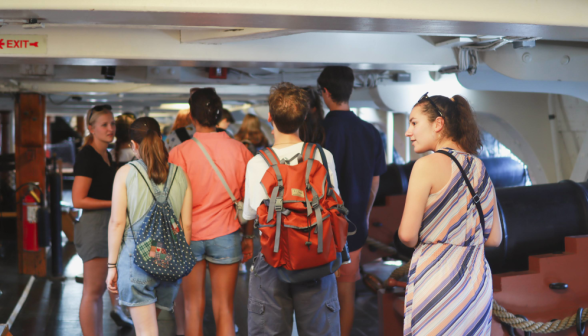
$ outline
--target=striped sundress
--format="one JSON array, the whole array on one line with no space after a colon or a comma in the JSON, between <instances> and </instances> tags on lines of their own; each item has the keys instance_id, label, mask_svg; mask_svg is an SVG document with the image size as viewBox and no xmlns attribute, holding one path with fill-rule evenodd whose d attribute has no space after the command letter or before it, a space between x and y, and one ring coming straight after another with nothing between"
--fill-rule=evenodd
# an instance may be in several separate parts
<instances>
[{"instance_id":1,"label":"striped sundress","mask_svg":"<svg viewBox=\"0 0 588 336\"><path fill-rule=\"evenodd\" d=\"M491 327L493 290L491 272L484 253L484 243L491 231L494 213L494 187L481 160L469 154L445 148L458 159L480 197L485 220L485 231L483 235L478 212L471 195L456 164L451 160L452 170L451 179L441 190L429 196L427 202L419 235L420 241L412 257L405 299L404 336L428 335L449 335L453 336L470 335L490 335Z\"/></svg>"}]
</instances>

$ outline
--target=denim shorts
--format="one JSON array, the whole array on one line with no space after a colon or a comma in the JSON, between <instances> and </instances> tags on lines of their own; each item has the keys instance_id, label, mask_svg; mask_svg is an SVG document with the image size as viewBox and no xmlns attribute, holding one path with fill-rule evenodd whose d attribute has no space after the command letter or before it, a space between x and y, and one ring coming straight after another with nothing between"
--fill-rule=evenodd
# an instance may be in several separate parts
<instances>
[{"instance_id":1,"label":"denim shorts","mask_svg":"<svg viewBox=\"0 0 588 336\"><path fill-rule=\"evenodd\" d=\"M134 263L135 242L132 236L125 236L117 264L119 301L120 306L135 307L148 305L154 303L157 308L169 311L173 310L174 301L178 292L181 279L173 282L161 281L155 279Z\"/></svg>"},{"instance_id":2,"label":"denim shorts","mask_svg":"<svg viewBox=\"0 0 588 336\"><path fill-rule=\"evenodd\" d=\"M190 245L198 263L203 259L214 264L232 264L240 262L242 260L241 237L241 232L238 230L233 233L208 240L192 241Z\"/></svg>"}]
</instances>

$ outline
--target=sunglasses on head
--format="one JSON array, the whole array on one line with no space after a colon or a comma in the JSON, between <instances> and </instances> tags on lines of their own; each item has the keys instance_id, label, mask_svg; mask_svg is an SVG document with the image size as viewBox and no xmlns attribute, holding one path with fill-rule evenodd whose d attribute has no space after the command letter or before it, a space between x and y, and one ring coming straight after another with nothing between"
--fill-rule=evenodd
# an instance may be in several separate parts
<instances>
[{"instance_id":1,"label":"sunglasses on head","mask_svg":"<svg viewBox=\"0 0 588 336\"><path fill-rule=\"evenodd\" d=\"M105 104L103 105L97 105L92 108L88 117L88 122L90 122L94 112L100 112L105 110L112 111L112 109L111 105Z\"/></svg>"},{"instance_id":2,"label":"sunglasses on head","mask_svg":"<svg viewBox=\"0 0 588 336\"><path fill-rule=\"evenodd\" d=\"M435 110L439 115L441 117L443 117L443 115L440 110L430 97L428 96L428 92L426 92L418 101L419 104L425 100L430 103Z\"/></svg>"}]
</instances>

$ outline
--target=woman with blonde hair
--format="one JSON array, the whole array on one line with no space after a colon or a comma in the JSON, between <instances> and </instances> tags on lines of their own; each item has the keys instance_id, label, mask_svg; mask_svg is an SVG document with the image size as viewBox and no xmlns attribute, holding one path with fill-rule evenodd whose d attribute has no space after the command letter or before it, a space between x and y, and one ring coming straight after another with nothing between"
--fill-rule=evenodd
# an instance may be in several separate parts
<instances>
[{"instance_id":1,"label":"woman with blonde hair","mask_svg":"<svg viewBox=\"0 0 588 336\"><path fill-rule=\"evenodd\" d=\"M260 119L256 116L251 114L247 114L244 118L242 122L241 126L238 132L235 136L235 140L240 141L247 146L250 151L254 154L259 150L268 146L269 142L263 133L261 129L261 124Z\"/></svg>"},{"instance_id":2,"label":"woman with blonde hair","mask_svg":"<svg viewBox=\"0 0 588 336\"><path fill-rule=\"evenodd\" d=\"M74 207L83 210L81 218L74 228L74 242L77 252L84 264L84 274L83 291L80 309L80 322L83 334L87 336L103 334L102 318L103 312L103 303L102 298L106 288L105 282L107 274L108 240L108 221L109 223L113 183L117 168L115 163L107 149L115 136L116 128L111 105L96 105L86 113L86 122L89 134L85 139L83 147L78 154L74 166L74 182L72 190L72 199ZM120 310L120 306L113 305L113 311L111 315L119 325L133 326Z\"/></svg>"}]
</instances>

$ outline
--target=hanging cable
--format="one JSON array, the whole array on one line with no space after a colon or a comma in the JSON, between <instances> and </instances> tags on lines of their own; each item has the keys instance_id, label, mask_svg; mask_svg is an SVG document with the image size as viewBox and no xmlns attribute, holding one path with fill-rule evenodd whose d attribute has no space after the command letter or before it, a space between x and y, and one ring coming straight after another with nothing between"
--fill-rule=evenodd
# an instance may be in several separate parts
<instances>
[{"instance_id":1,"label":"hanging cable","mask_svg":"<svg viewBox=\"0 0 588 336\"><path fill-rule=\"evenodd\" d=\"M480 41L457 47L458 49L458 66L443 67L438 71L443 74L464 72L466 71L471 75L476 73L479 61L478 52L494 51L503 46L510 43L519 42L534 41L540 39L539 37L525 37L508 36L504 37L500 37L496 39L488 41Z\"/></svg>"}]
</instances>

